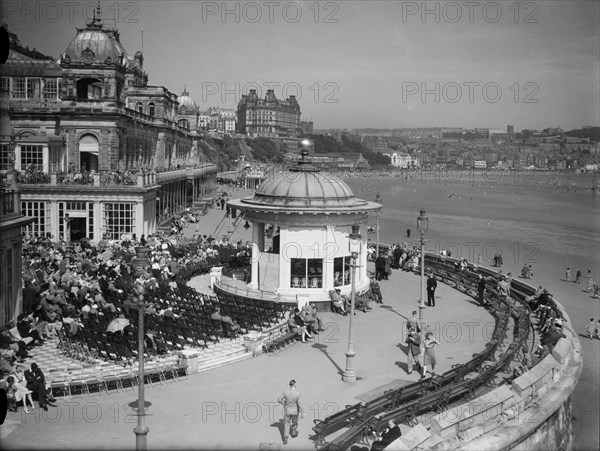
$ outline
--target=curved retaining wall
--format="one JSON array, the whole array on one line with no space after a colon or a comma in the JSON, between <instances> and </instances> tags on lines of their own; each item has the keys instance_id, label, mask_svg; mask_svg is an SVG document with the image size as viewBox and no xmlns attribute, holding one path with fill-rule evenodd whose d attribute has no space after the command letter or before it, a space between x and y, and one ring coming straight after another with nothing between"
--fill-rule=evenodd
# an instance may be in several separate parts
<instances>
[{"instance_id":1,"label":"curved retaining wall","mask_svg":"<svg viewBox=\"0 0 600 451\"><path fill-rule=\"evenodd\" d=\"M433 449L438 450L564 450L569 451L574 450L572 419L571 395L579 379L583 365L580 342L564 308L557 303L567 321L562 327L566 338L561 338L551 353L527 372L512 381L511 385L503 385L479 397L461 404L431 417L428 424L418 424L389 446L385 450ZM519 286L530 288L533 293L534 288L518 281Z\"/></svg>"}]
</instances>

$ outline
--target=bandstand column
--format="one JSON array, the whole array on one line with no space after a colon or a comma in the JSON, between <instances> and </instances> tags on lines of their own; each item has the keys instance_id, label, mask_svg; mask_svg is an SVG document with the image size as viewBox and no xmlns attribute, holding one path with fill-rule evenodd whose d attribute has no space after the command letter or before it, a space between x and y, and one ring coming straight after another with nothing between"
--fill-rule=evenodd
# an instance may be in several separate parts
<instances>
[{"instance_id":1,"label":"bandstand column","mask_svg":"<svg viewBox=\"0 0 600 451\"><path fill-rule=\"evenodd\" d=\"M252 247L251 270L251 282L247 285L254 290L259 288L258 282L259 276L259 263L260 255L262 251L261 247L261 243L264 243L264 223L253 223L252 238Z\"/></svg>"}]
</instances>

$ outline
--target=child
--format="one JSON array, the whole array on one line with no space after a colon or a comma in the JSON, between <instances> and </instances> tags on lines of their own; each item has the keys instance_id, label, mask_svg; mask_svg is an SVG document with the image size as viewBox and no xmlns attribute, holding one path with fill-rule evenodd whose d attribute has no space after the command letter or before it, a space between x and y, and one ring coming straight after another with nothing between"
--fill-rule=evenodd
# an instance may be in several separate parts
<instances>
[{"instance_id":1,"label":"child","mask_svg":"<svg viewBox=\"0 0 600 451\"><path fill-rule=\"evenodd\" d=\"M586 329L588 333L589 338L592 339L594 338L594 334L596 327L596 325L593 318L591 318L589 323L586 325Z\"/></svg>"},{"instance_id":2,"label":"child","mask_svg":"<svg viewBox=\"0 0 600 451\"><path fill-rule=\"evenodd\" d=\"M14 378L11 376L9 376L6 381L7 383L6 390L7 396L8 410L11 412L17 412L16 403L16 395L17 389L14 385Z\"/></svg>"}]
</instances>

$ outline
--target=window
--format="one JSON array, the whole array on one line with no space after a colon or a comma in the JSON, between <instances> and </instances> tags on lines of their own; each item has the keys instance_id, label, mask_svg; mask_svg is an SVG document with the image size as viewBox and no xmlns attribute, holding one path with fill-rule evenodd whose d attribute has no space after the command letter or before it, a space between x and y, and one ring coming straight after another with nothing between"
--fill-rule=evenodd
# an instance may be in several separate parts
<instances>
[{"instance_id":1,"label":"window","mask_svg":"<svg viewBox=\"0 0 600 451\"><path fill-rule=\"evenodd\" d=\"M149 108L149 115L151 116L155 116L155 105L152 101L148 106Z\"/></svg>"},{"instance_id":2,"label":"window","mask_svg":"<svg viewBox=\"0 0 600 451\"><path fill-rule=\"evenodd\" d=\"M35 169L39 171L43 171L43 147L39 145L25 145L21 147L21 170Z\"/></svg>"},{"instance_id":3,"label":"window","mask_svg":"<svg viewBox=\"0 0 600 451\"><path fill-rule=\"evenodd\" d=\"M293 259L291 261L291 272L290 283L292 288L322 288L322 269L323 263L322 259Z\"/></svg>"},{"instance_id":4,"label":"window","mask_svg":"<svg viewBox=\"0 0 600 451\"><path fill-rule=\"evenodd\" d=\"M63 170L63 166L62 162L63 158L62 146L53 146L49 148L49 172L54 173L58 172Z\"/></svg>"},{"instance_id":5,"label":"window","mask_svg":"<svg viewBox=\"0 0 600 451\"><path fill-rule=\"evenodd\" d=\"M47 236L45 235L51 231L49 230L50 224L50 207L49 203L43 202L37 202L27 201L21 203L22 212L24 216L35 218L35 219L31 224L27 225L27 232L35 236Z\"/></svg>"},{"instance_id":6,"label":"window","mask_svg":"<svg viewBox=\"0 0 600 451\"><path fill-rule=\"evenodd\" d=\"M8 77L1 77L0 80L0 90L4 92L9 92L10 90L10 78Z\"/></svg>"},{"instance_id":7,"label":"window","mask_svg":"<svg viewBox=\"0 0 600 451\"><path fill-rule=\"evenodd\" d=\"M107 239L120 240L123 234L132 234L136 233L136 219L135 215L136 211L136 204L132 203L104 203L104 234Z\"/></svg>"},{"instance_id":8,"label":"window","mask_svg":"<svg viewBox=\"0 0 600 451\"><path fill-rule=\"evenodd\" d=\"M32 78L27 78L27 99L39 99L41 95L40 94L40 84L41 80L40 79Z\"/></svg>"},{"instance_id":9,"label":"window","mask_svg":"<svg viewBox=\"0 0 600 451\"><path fill-rule=\"evenodd\" d=\"M9 170L13 168L14 164L14 153L10 144L0 144L0 170Z\"/></svg>"},{"instance_id":10,"label":"window","mask_svg":"<svg viewBox=\"0 0 600 451\"><path fill-rule=\"evenodd\" d=\"M136 109L139 113L143 113L143 104L141 102L137 102L136 105Z\"/></svg>"},{"instance_id":11,"label":"window","mask_svg":"<svg viewBox=\"0 0 600 451\"><path fill-rule=\"evenodd\" d=\"M55 79L47 79L44 81L43 94L44 99L59 99L59 79L57 78Z\"/></svg>"},{"instance_id":12,"label":"window","mask_svg":"<svg viewBox=\"0 0 600 451\"><path fill-rule=\"evenodd\" d=\"M12 85L12 98L17 99L26 99L26 78L22 77L14 77Z\"/></svg>"},{"instance_id":13,"label":"window","mask_svg":"<svg viewBox=\"0 0 600 451\"><path fill-rule=\"evenodd\" d=\"M14 191L10 190L5 190L4 193L2 203L2 215L12 213L15 211L14 198Z\"/></svg>"},{"instance_id":14,"label":"window","mask_svg":"<svg viewBox=\"0 0 600 451\"><path fill-rule=\"evenodd\" d=\"M334 286L339 286L348 285L351 283L350 278L350 269L351 257L349 256L334 258Z\"/></svg>"}]
</instances>

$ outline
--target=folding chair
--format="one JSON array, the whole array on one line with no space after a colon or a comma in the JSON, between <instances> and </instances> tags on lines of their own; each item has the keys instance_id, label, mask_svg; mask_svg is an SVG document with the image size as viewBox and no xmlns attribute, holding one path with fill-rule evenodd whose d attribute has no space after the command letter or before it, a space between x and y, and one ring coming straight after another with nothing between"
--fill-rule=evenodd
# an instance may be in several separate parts
<instances>
[{"instance_id":1,"label":"folding chair","mask_svg":"<svg viewBox=\"0 0 600 451\"><path fill-rule=\"evenodd\" d=\"M133 371L127 370L121 370L113 375L117 378L122 389L125 390L125 386L130 387L133 391L134 388L139 382L137 375Z\"/></svg>"},{"instance_id":2,"label":"folding chair","mask_svg":"<svg viewBox=\"0 0 600 451\"><path fill-rule=\"evenodd\" d=\"M83 398L86 391L89 396L89 390L84 378L86 377L83 371L77 371L70 374L70 379L69 383L71 395L75 395L78 390Z\"/></svg>"},{"instance_id":3,"label":"folding chair","mask_svg":"<svg viewBox=\"0 0 600 451\"><path fill-rule=\"evenodd\" d=\"M103 386L105 387L105 382L102 377L97 377L93 375L89 375L91 376L86 377L83 381L86 387L88 395L91 396L92 394L92 388L96 388L98 394L101 395L101 391Z\"/></svg>"},{"instance_id":4,"label":"folding chair","mask_svg":"<svg viewBox=\"0 0 600 451\"><path fill-rule=\"evenodd\" d=\"M145 366L144 371L144 381L139 383L148 383L152 387L152 382L157 382L166 381L165 376L163 372L160 368L158 361L150 362Z\"/></svg>"},{"instance_id":5,"label":"folding chair","mask_svg":"<svg viewBox=\"0 0 600 451\"><path fill-rule=\"evenodd\" d=\"M60 396L71 396L71 393L69 381L70 377L69 373L63 372L61 373L57 373L53 375L53 379L49 382L51 393L53 397Z\"/></svg>"}]
</instances>

